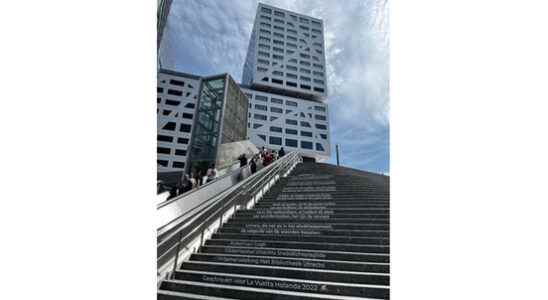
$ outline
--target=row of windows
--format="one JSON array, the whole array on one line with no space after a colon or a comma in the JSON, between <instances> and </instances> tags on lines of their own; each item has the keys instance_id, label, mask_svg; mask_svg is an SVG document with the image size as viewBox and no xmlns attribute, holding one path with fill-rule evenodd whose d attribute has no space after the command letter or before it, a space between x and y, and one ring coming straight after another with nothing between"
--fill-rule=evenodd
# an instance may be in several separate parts
<instances>
[{"instance_id":1,"label":"row of windows","mask_svg":"<svg viewBox=\"0 0 548 300\"><path fill-rule=\"evenodd\" d=\"M290 87L295 87L299 86L301 89L312 90L312 89L316 92L324 93L325 91L323 87L316 87L316 86L312 88L310 85L304 84L297 85L297 83L292 81L286 81L286 85ZM266 77L264 77L260 80L266 82L271 82L279 85L283 85L284 81L279 79ZM266 69L262 68L259 70L259 67L258 69L259 71L263 70L265 70L262 72L266 72Z\"/></svg>"},{"instance_id":2,"label":"row of windows","mask_svg":"<svg viewBox=\"0 0 548 300\"><path fill-rule=\"evenodd\" d=\"M185 87L185 83L184 81L174 79L170 79L169 82L170 85L180 86L181 87ZM188 83L186 85L189 89L193 89L194 87L193 85ZM163 80L160 82L165 83L166 83L166 80Z\"/></svg>"},{"instance_id":3,"label":"row of windows","mask_svg":"<svg viewBox=\"0 0 548 300\"><path fill-rule=\"evenodd\" d=\"M299 121L292 119L285 119L285 124L289 125L298 126L300 125L301 127L310 128L312 127L310 123L306 121ZM263 114L255 113L252 117L256 120L266 121L268 118L267 116ZM327 130L327 126L324 124L315 124L316 129ZM325 116L322 116L324 119L325 121ZM257 125L261 127L261 124ZM266 105L265 107L264 106L266 112ZM256 107L257 109L257 104ZM253 127L256 128L258 127Z\"/></svg>"},{"instance_id":4,"label":"row of windows","mask_svg":"<svg viewBox=\"0 0 548 300\"><path fill-rule=\"evenodd\" d=\"M173 142L175 137L166 135L162 135L158 134L157 137L157 141L164 142L168 142L172 143ZM179 144L183 144L188 145L189 141L189 139L188 138L178 137L177 139L177 143Z\"/></svg>"},{"instance_id":5,"label":"row of windows","mask_svg":"<svg viewBox=\"0 0 548 300\"><path fill-rule=\"evenodd\" d=\"M167 92L168 95L181 96L183 96L183 91L179 90L172 89L168 89ZM164 92L164 88L160 87L157 87L157 93L162 93ZM191 94L192 93L187 91L185 95L185 97L189 97Z\"/></svg>"},{"instance_id":6,"label":"row of windows","mask_svg":"<svg viewBox=\"0 0 548 300\"><path fill-rule=\"evenodd\" d=\"M173 160L172 165L173 168L184 169L185 163L183 162L178 161L174 161ZM157 163L162 166L164 167L168 167L169 165L169 161L165 160L157 160Z\"/></svg>"},{"instance_id":7,"label":"row of windows","mask_svg":"<svg viewBox=\"0 0 548 300\"><path fill-rule=\"evenodd\" d=\"M282 144L282 137L270 136L269 139L269 144L281 146ZM299 141L294 139L290 139L286 138L285 141L285 146L290 147L298 148ZM313 142L300 140L300 148L305 149L313 150ZM322 143L316 143L316 150L319 151L325 151L325 150L321 144ZM259 137L265 141L266 141L266 136L262 135L258 135Z\"/></svg>"},{"instance_id":8,"label":"row of windows","mask_svg":"<svg viewBox=\"0 0 548 300\"><path fill-rule=\"evenodd\" d=\"M160 154L171 154L171 148L159 147L157 147L157 153ZM174 155L179 156L186 156L187 154L187 150L179 149L175 149Z\"/></svg>"},{"instance_id":9,"label":"row of windows","mask_svg":"<svg viewBox=\"0 0 548 300\"><path fill-rule=\"evenodd\" d=\"M306 18L302 17L297 17L296 15L292 15L290 14L291 19L295 21L298 21L304 24L309 24L309 21L313 26L317 27L321 27L321 23L318 21L314 20L310 20ZM272 10L268 8L262 6L261 13L272 15ZM274 12L274 16L285 18L285 13L280 11L275 10Z\"/></svg>"},{"instance_id":10,"label":"row of windows","mask_svg":"<svg viewBox=\"0 0 548 300\"><path fill-rule=\"evenodd\" d=\"M184 119L188 119L192 120L193 118L193 114L191 113L183 113L185 112L181 113L181 117ZM169 116L172 112L172 110L169 110L166 109L162 110L162 115L165 116ZM173 116L173 117L178 118L179 116L179 112L176 112Z\"/></svg>"},{"instance_id":11,"label":"row of windows","mask_svg":"<svg viewBox=\"0 0 548 300\"><path fill-rule=\"evenodd\" d=\"M261 101L268 102L268 97L261 95L255 94L255 100ZM286 100L285 103L287 106L291 106L296 107L298 106L297 102L289 100ZM279 104L283 104L283 100L281 99L275 98L271 98L271 102L274 103ZM253 94L246 93L246 95L250 101L251 100L253 99Z\"/></svg>"},{"instance_id":12,"label":"row of windows","mask_svg":"<svg viewBox=\"0 0 548 300\"><path fill-rule=\"evenodd\" d=\"M176 123L174 122L167 122L162 128L162 130L171 131L175 131L176 129ZM191 131L191 126L192 125L188 124L181 123L179 129L180 132L185 132L190 133Z\"/></svg>"}]
</instances>

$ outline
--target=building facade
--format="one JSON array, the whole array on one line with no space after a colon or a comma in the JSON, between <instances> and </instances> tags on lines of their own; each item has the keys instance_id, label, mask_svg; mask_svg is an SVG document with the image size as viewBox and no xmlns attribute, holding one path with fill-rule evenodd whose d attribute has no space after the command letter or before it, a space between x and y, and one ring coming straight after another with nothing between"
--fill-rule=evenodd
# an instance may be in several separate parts
<instances>
[{"instance_id":1,"label":"building facade","mask_svg":"<svg viewBox=\"0 0 548 300\"><path fill-rule=\"evenodd\" d=\"M326 103L327 91L323 21L319 19L259 3L243 70L242 87L250 100L250 111L248 115L249 139L258 146L265 146L272 149L278 149L282 146L286 149L299 151L306 157L310 157L320 161L326 160L330 155L330 146L328 108Z\"/></svg>"},{"instance_id":2,"label":"building facade","mask_svg":"<svg viewBox=\"0 0 548 300\"><path fill-rule=\"evenodd\" d=\"M219 145L247 139L247 120L249 101L247 97L230 75L226 74L204 77L162 69L158 72L157 103L157 157L158 173L190 171L194 168L202 169L215 162Z\"/></svg>"},{"instance_id":3,"label":"building facade","mask_svg":"<svg viewBox=\"0 0 548 300\"><path fill-rule=\"evenodd\" d=\"M249 97L248 128L248 138L259 148L263 146L270 149L278 149L283 146L286 151L299 151L305 156L321 161L327 159L330 155L330 137L328 127L328 108L325 103L300 99L251 89L242 86L242 90Z\"/></svg>"},{"instance_id":4,"label":"building facade","mask_svg":"<svg viewBox=\"0 0 548 300\"><path fill-rule=\"evenodd\" d=\"M201 81L199 76L162 69L158 73L157 84L157 164L159 172L166 172L183 171L186 165L192 137L192 132Z\"/></svg>"}]
</instances>

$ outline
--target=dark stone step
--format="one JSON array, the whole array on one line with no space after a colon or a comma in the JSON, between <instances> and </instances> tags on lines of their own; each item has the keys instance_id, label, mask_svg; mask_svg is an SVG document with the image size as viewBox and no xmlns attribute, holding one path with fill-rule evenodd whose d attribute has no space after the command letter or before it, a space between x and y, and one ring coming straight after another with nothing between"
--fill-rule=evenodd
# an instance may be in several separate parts
<instances>
[{"instance_id":1,"label":"dark stone step","mask_svg":"<svg viewBox=\"0 0 548 300\"><path fill-rule=\"evenodd\" d=\"M322 300L326 298L316 297L302 293L295 293L294 295L281 293L277 290L265 289L260 291L256 290L251 290L246 288L231 286L220 284L208 284L203 282L171 280L165 280L160 284L160 289L205 295L207 296L224 297L229 297L234 299L247 300L255 300L259 299L272 300L297 300L301 299L306 300ZM161 299L169 299L167 298L158 298Z\"/></svg>"},{"instance_id":2,"label":"dark stone step","mask_svg":"<svg viewBox=\"0 0 548 300\"><path fill-rule=\"evenodd\" d=\"M333 261L313 259L292 258L280 257L254 256L230 254L221 254L195 253L190 256L190 261L205 261L223 263L254 265L270 266L303 269L301 268L312 269L329 270L362 272L381 273L389 273L389 265L382 263L345 262L339 261Z\"/></svg>"},{"instance_id":3,"label":"dark stone step","mask_svg":"<svg viewBox=\"0 0 548 300\"><path fill-rule=\"evenodd\" d=\"M338 295L364 297L387 298L389 293L389 289L383 286L365 285L342 285L334 283L330 283L317 281L307 281L291 279L292 280L259 276L252 276L217 273L194 271L181 270L177 272L176 277L181 280L214 283L222 283L223 285L242 286L254 288L266 288L276 290L284 290L298 292L331 295Z\"/></svg>"},{"instance_id":4,"label":"dark stone step","mask_svg":"<svg viewBox=\"0 0 548 300\"><path fill-rule=\"evenodd\" d=\"M282 267L275 267L252 265L248 265L229 263L197 262L199 261L184 261L182 265L181 269L186 270L191 270L223 273L252 275L272 277L291 278L306 280L311 280L331 282L350 283L384 285L389 286L389 274L356 272L348 271L319 270L313 269L292 268ZM177 278L177 273L174 278Z\"/></svg>"},{"instance_id":5,"label":"dark stone step","mask_svg":"<svg viewBox=\"0 0 548 300\"><path fill-rule=\"evenodd\" d=\"M233 298L217 297L212 297L204 295L194 294L192 294L181 292L165 290L158 290L157 295L157 299L160 300L237 300Z\"/></svg>"},{"instance_id":6,"label":"dark stone step","mask_svg":"<svg viewBox=\"0 0 548 300\"><path fill-rule=\"evenodd\" d=\"M277 207L284 208L314 207L336 207L340 209L344 209L363 208L370 208L381 207L388 208L390 203L384 202L348 202L320 201L306 201L308 202L300 201L270 201L262 199L257 202L254 208L273 208Z\"/></svg>"},{"instance_id":7,"label":"dark stone step","mask_svg":"<svg viewBox=\"0 0 548 300\"><path fill-rule=\"evenodd\" d=\"M338 214L358 214L379 213L389 214L389 209L381 207L369 208L359 208L349 209L329 208L315 207L305 208L281 208L277 207L269 208L259 208L255 207L247 211L257 213L270 213L268 214L277 213L312 213L317 213L322 214L326 213L339 215Z\"/></svg>"},{"instance_id":8,"label":"dark stone step","mask_svg":"<svg viewBox=\"0 0 548 300\"><path fill-rule=\"evenodd\" d=\"M271 198L267 197L260 199L266 202L271 201L279 202L288 201L292 202L299 201L323 201L346 202L356 202L361 203L374 202L378 202L389 203L388 197L381 197L361 196L357 197L353 196L333 196L329 194L321 194L323 195L309 193L311 194L293 194L290 196L286 195L284 196L278 196Z\"/></svg>"},{"instance_id":9,"label":"dark stone step","mask_svg":"<svg viewBox=\"0 0 548 300\"><path fill-rule=\"evenodd\" d=\"M308 235L333 236L344 236L367 237L388 237L388 231L384 230L329 230L307 229L291 229L259 228L239 228L223 226L219 231L221 233L230 233L253 234L285 235L301 235L299 236Z\"/></svg>"},{"instance_id":10,"label":"dark stone step","mask_svg":"<svg viewBox=\"0 0 548 300\"><path fill-rule=\"evenodd\" d=\"M338 251L346 252L369 253L389 254L389 245L380 245L376 244L362 245L353 243L347 244L340 243L314 242L294 241L254 240L232 239L226 239L214 238L206 241L205 244L209 245L243 247L264 248L279 248L292 249L315 250Z\"/></svg>"},{"instance_id":11,"label":"dark stone step","mask_svg":"<svg viewBox=\"0 0 548 300\"><path fill-rule=\"evenodd\" d=\"M287 236L275 235L266 235L244 234L222 233L215 233L212 238L227 239L259 240L269 240L275 241L279 240L288 241L313 242L339 243L350 244L386 245L389 245L389 238L385 237L362 237L340 236L311 236L307 235L297 236L285 235Z\"/></svg>"},{"instance_id":12,"label":"dark stone step","mask_svg":"<svg viewBox=\"0 0 548 300\"><path fill-rule=\"evenodd\" d=\"M231 254L243 255L262 256L270 256L287 257L311 259L338 260L347 261L369 262L384 263L389 263L389 256L386 254L367 254L348 252L315 251L298 249L268 248L235 247L225 246L211 246L205 245L200 248L200 253L208 253Z\"/></svg>"},{"instance_id":13,"label":"dark stone step","mask_svg":"<svg viewBox=\"0 0 548 300\"><path fill-rule=\"evenodd\" d=\"M324 230L388 230L389 226L388 224L355 224L347 223L349 224L341 223L336 224L324 223L283 223L245 222L239 222L236 220L232 219L223 225L223 228L239 228L262 229L301 229Z\"/></svg>"},{"instance_id":14,"label":"dark stone step","mask_svg":"<svg viewBox=\"0 0 548 300\"><path fill-rule=\"evenodd\" d=\"M262 222L275 223L277 222L286 223L289 221L293 221L297 223L345 223L368 224L389 224L389 219L384 217L382 218L375 216L368 216L361 218L319 218L312 218L314 219L306 218L292 218L270 217L252 217L248 215L239 215L234 217L234 221L243 222Z\"/></svg>"}]
</instances>

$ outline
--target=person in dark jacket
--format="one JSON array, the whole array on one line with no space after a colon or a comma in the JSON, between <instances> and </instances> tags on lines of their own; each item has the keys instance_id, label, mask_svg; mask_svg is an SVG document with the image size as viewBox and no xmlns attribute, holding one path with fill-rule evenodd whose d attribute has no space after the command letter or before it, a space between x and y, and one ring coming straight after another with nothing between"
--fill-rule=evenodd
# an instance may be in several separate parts
<instances>
[{"instance_id":1,"label":"person in dark jacket","mask_svg":"<svg viewBox=\"0 0 548 300\"><path fill-rule=\"evenodd\" d=\"M251 160L250 165L251 174L254 174L257 170L257 166L255 160L256 160L254 156Z\"/></svg>"},{"instance_id":2,"label":"person in dark jacket","mask_svg":"<svg viewBox=\"0 0 548 300\"><path fill-rule=\"evenodd\" d=\"M278 157L280 158L284 156L285 154L284 148L282 146L278 152Z\"/></svg>"},{"instance_id":3,"label":"person in dark jacket","mask_svg":"<svg viewBox=\"0 0 548 300\"><path fill-rule=\"evenodd\" d=\"M245 153L241 155L238 159L240 162L240 168L246 166L247 164L247 159Z\"/></svg>"}]
</instances>

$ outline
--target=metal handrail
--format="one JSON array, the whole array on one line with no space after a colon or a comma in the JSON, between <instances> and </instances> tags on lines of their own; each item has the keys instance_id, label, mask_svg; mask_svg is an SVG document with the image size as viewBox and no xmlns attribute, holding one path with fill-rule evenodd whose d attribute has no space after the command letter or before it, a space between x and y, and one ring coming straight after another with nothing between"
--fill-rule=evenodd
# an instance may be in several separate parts
<instances>
[{"instance_id":1,"label":"metal handrail","mask_svg":"<svg viewBox=\"0 0 548 300\"><path fill-rule=\"evenodd\" d=\"M258 192L271 185L273 180L274 181L290 172L293 167L302 160L301 156L296 152L292 152L259 171L252 176L245 180L239 188L220 199L200 213L200 216L194 218L177 233L177 242L158 258L157 264L158 270L167 264L169 266L168 262L173 261L173 272L176 269L182 244L185 249L189 249L188 245L200 236L200 246L203 245L204 235L204 231L219 221L219 228L223 221L223 216L234 207L234 212L242 205L256 199Z\"/></svg>"}]
</instances>

